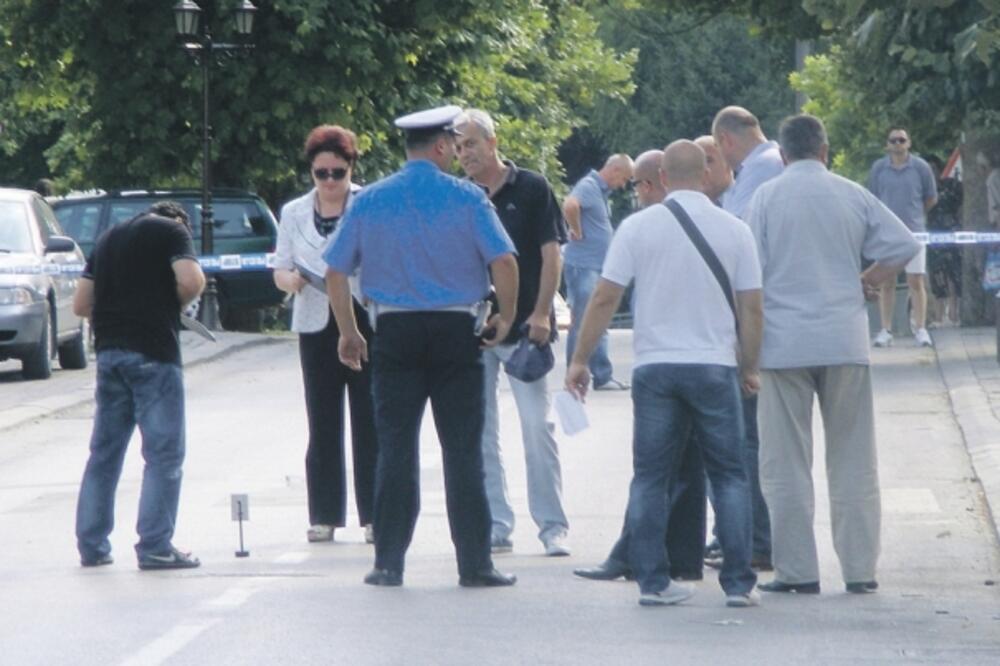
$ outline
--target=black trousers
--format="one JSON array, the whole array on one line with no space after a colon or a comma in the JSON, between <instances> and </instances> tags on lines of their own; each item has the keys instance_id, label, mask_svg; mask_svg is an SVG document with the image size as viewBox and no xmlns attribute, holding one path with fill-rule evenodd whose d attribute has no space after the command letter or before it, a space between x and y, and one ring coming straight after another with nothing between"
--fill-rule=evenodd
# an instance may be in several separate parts
<instances>
[{"instance_id":1,"label":"black trousers","mask_svg":"<svg viewBox=\"0 0 1000 666\"><path fill-rule=\"evenodd\" d=\"M700 450L698 446L688 445L685 449L675 483L671 484L673 491L667 507L669 518L665 541L671 577L697 577L702 575L707 514L706 505L706 476ZM629 563L629 540L627 530L628 518L627 511L622 532L609 555L609 559L625 564Z\"/></svg>"},{"instance_id":2,"label":"black trousers","mask_svg":"<svg viewBox=\"0 0 1000 666\"><path fill-rule=\"evenodd\" d=\"M367 363L359 373L339 362L337 347L340 335L332 313L328 325L320 332L300 334L300 353L309 428L309 439L305 462L310 524L344 526L346 518L346 482L344 442L345 414L345 387L349 395L355 495L360 524L372 524L377 450L371 387L371 371ZM356 303L355 310L362 333L370 343L373 337L365 312Z\"/></svg>"},{"instance_id":3,"label":"black trousers","mask_svg":"<svg viewBox=\"0 0 1000 666\"><path fill-rule=\"evenodd\" d=\"M473 320L470 315L454 312L387 313L379 317L372 357L373 390L379 447L374 512L376 567L402 572L419 511L419 430L426 403L430 402L442 450L447 512L460 575L465 576L493 568L490 552L491 517L485 490L481 446L484 417L484 380L479 340L472 334Z\"/></svg>"}]
</instances>

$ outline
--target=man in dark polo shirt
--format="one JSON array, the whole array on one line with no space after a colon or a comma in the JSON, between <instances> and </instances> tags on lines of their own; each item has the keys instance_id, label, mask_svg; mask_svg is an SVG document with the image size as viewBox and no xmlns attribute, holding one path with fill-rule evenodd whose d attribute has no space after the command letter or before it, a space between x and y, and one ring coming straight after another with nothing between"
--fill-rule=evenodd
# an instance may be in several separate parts
<instances>
[{"instance_id":1,"label":"man in dark polo shirt","mask_svg":"<svg viewBox=\"0 0 1000 666\"><path fill-rule=\"evenodd\" d=\"M206 283L192 245L188 217L178 203L161 201L148 211L102 234L78 284L72 308L77 315L91 319L96 341L97 365L96 410L89 457L81 485L77 509L76 533L82 566L88 567L112 564L109 536L113 528L115 493L128 443L137 425L140 429L145 463L137 523L139 542L135 545L139 569L170 569L198 567L200 560L175 548L172 542L178 506L185 446L184 395L179 343L180 310L199 295Z\"/></svg>"},{"instance_id":2,"label":"man in dark polo shirt","mask_svg":"<svg viewBox=\"0 0 1000 666\"><path fill-rule=\"evenodd\" d=\"M868 189L877 197L913 232L926 231L926 214L937 202L936 182L928 163L910 152L911 142L906 129L894 128L887 133L886 156L874 162L869 175ZM920 346L930 347L934 344L925 326L927 306L925 278L926 270L926 247L922 246L920 251L905 267L911 305L911 321L916 343ZM886 280L880 287L880 311L882 328L873 341L875 347L885 347L892 344L892 319L895 301L895 280Z\"/></svg>"},{"instance_id":3,"label":"man in dark polo shirt","mask_svg":"<svg viewBox=\"0 0 1000 666\"><path fill-rule=\"evenodd\" d=\"M516 315L507 338L500 345L484 350L486 417L482 443L486 486L492 517L492 551L496 553L511 552L514 515L508 495L499 441L499 423L497 402L499 367L509 359L517 342L525 335L539 345L548 344L554 337L553 298L558 284L561 266L559 247L565 240L564 226L560 209L550 186L543 176L499 158L494 121L486 112L470 108L455 120L460 135L456 139L457 154L462 168L471 179L486 189L504 227L515 245L520 279ZM545 377L526 383L510 375L509 380L520 418L526 463L529 511L539 530L538 534L548 556L567 556L570 552L567 545L568 522L562 506L561 467L552 423L548 421L550 401Z\"/></svg>"}]
</instances>

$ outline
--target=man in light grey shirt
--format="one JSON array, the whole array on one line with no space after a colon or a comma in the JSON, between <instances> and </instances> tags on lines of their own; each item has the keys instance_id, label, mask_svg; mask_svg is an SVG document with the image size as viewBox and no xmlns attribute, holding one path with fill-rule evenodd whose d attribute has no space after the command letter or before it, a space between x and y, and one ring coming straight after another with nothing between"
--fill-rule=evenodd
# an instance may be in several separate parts
<instances>
[{"instance_id":1,"label":"man in light grey shirt","mask_svg":"<svg viewBox=\"0 0 1000 666\"><path fill-rule=\"evenodd\" d=\"M928 163L910 152L910 138L904 128L892 128L888 134L886 147L887 155L873 163L869 176L868 187L912 232L924 232L926 227L926 214L937 202L936 181ZM910 300L912 306L911 321L916 343L921 346L932 346L933 342L925 327L927 306L927 296L925 283L926 265L926 249L921 246L921 250L905 267ZM881 329L874 340L875 347L890 346L893 338L891 330L895 301L895 281L887 281L882 287L880 298Z\"/></svg>"},{"instance_id":2,"label":"man in light grey shirt","mask_svg":"<svg viewBox=\"0 0 1000 666\"><path fill-rule=\"evenodd\" d=\"M828 147L825 127L813 116L801 115L784 120L780 130L780 145L788 165L782 175L761 186L751 202L748 221L757 243L763 273L764 329L761 360L762 382L759 404L761 484L771 515L774 580L759 587L769 592L819 593L819 571L813 527L812 434L811 422L814 394L818 397L824 425L834 544L848 592L871 592L876 589L875 572L879 551L880 509L865 297L870 296L920 250L920 245L900 220L869 191L826 170ZM876 262L862 273L861 255Z\"/></svg>"},{"instance_id":3,"label":"man in light grey shirt","mask_svg":"<svg viewBox=\"0 0 1000 666\"><path fill-rule=\"evenodd\" d=\"M758 186L782 173L784 165L777 142L768 141L762 130L758 119L747 109L737 106L728 106L719 111L713 120L712 133L720 152L735 174L735 180L722 197L721 204L724 210L742 219L746 219L747 207Z\"/></svg>"}]
</instances>

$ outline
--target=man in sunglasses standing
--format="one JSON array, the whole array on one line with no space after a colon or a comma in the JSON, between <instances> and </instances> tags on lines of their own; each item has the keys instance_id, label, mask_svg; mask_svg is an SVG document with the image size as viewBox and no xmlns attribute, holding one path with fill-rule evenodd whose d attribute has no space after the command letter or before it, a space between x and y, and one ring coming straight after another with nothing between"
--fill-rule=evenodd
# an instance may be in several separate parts
<instances>
[{"instance_id":1,"label":"man in sunglasses standing","mask_svg":"<svg viewBox=\"0 0 1000 666\"><path fill-rule=\"evenodd\" d=\"M419 431L426 404L430 401L442 450L447 512L458 561L459 584L465 587L511 586L517 579L494 569L490 549L491 516L484 483L481 439L484 421L484 380L482 350L504 341L514 319L518 282L514 246L481 187L447 175L455 155L454 120L462 110L455 105L410 114L395 121L404 130L407 161L403 169L361 191L343 217L323 258L328 263L327 290L341 336L338 346L341 362L357 370L369 354L352 309L348 276L361 269L361 290L370 307L376 331L371 353L372 381L378 448L374 509L375 567L365 578L367 585L402 586L405 554L411 541L419 509ZM488 294L491 272L501 311L477 331L477 305Z\"/></svg>"},{"instance_id":2,"label":"man in sunglasses standing","mask_svg":"<svg viewBox=\"0 0 1000 666\"><path fill-rule=\"evenodd\" d=\"M910 152L911 143L907 131L901 127L889 130L886 147L887 155L874 162L869 175L868 188L877 197L913 232L926 231L926 214L937 202L936 182L930 167L924 160ZM922 246L921 250L905 267L910 300L912 305L911 323L918 346L933 346L933 342L925 327L927 304L925 281L926 267L926 247ZM875 347L885 347L892 344L892 321L895 302L896 280L887 280L880 288L880 311L882 328L873 341Z\"/></svg>"}]
</instances>

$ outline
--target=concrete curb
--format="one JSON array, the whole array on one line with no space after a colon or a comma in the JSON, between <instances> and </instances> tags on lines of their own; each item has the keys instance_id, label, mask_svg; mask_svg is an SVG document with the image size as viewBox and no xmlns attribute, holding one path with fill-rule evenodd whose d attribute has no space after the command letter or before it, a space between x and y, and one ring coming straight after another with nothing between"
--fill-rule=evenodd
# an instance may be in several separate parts
<instances>
[{"instance_id":1,"label":"concrete curb","mask_svg":"<svg viewBox=\"0 0 1000 666\"><path fill-rule=\"evenodd\" d=\"M990 362L990 358L968 344L977 333L968 329L941 329L934 332L935 347L939 368L950 398L953 413L958 424L974 471L983 489L984 496L996 535L1000 540L1000 417L989 396L1000 389L999 381L992 392L987 385L991 379L977 374L975 358L982 365ZM992 328L988 330L991 335L995 335Z\"/></svg>"},{"instance_id":2,"label":"concrete curb","mask_svg":"<svg viewBox=\"0 0 1000 666\"><path fill-rule=\"evenodd\" d=\"M92 358L91 363L87 370L90 374L90 379L81 385L67 387L62 392L18 404L0 410L0 432L11 430L27 423L51 417L92 401L94 389L93 373L96 366ZM203 344L194 338L194 334L184 333L182 337L183 368L190 369L223 358L238 351L257 346L281 343L285 338L273 336L249 334L222 334L219 341L215 343L205 342Z\"/></svg>"}]
</instances>

